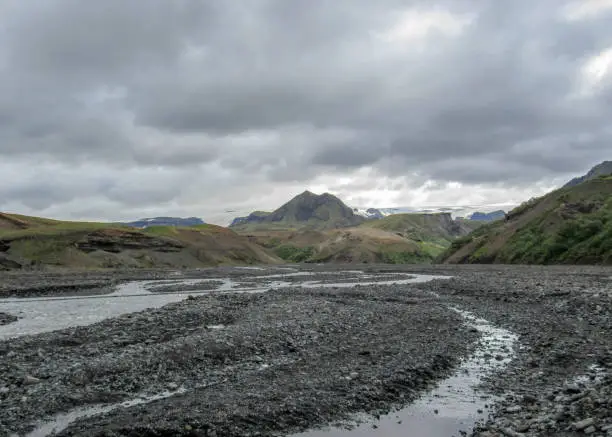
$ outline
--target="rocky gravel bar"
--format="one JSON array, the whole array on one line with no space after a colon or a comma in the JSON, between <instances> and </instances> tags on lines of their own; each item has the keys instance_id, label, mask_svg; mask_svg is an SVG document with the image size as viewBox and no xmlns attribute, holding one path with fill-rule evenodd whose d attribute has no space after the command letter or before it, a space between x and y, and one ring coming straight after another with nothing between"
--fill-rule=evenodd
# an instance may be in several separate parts
<instances>
[{"instance_id":1,"label":"rocky gravel bar","mask_svg":"<svg viewBox=\"0 0 612 437\"><path fill-rule=\"evenodd\" d=\"M487 437L556 436L564 437L589 435L599 437L612 437L612 269L591 267L534 267L478 266L450 269L439 267L433 269L456 275L451 281L436 281L418 285L419 288L439 293L443 299L516 333L522 346L508 368L486 381L485 388L503 397L494 410L491 419L475 429L471 436Z\"/></svg>"},{"instance_id":2,"label":"rocky gravel bar","mask_svg":"<svg viewBox=\"0 0 612 437\"><path fill-rule=\"evenodd\" d=\"M328 274L336 270L360 269L384 279L405 273L447 275L453 277L419 284L359 285L353 288L284 288L256 294L201 294L163 307L125 315L91 325L0 341L0 436L23 436L54 415L83 407L112 404L166 392L165 398L76 420L56 436L285 436L315 427L353 420L355 413L384 414L407 405L453 371L461 359L474 351L478 335L453 308L466 310L518 335L516 355L507 367L485 380L482 389L499 396L488 421L471 430L472 436L612 436L612 269L601 267L421 266L325 266L301 266L314 274L302 279L332 282ZM282 273L277 269L251 271L228 268L177 273L168 271L45 274L30 272L21 284L16 273L3 285L5 295L47 288L55 294L58 285L98 284L103 287L133 279L224 278L261 283L255 276Z\"/></svg>"}]
</instances>

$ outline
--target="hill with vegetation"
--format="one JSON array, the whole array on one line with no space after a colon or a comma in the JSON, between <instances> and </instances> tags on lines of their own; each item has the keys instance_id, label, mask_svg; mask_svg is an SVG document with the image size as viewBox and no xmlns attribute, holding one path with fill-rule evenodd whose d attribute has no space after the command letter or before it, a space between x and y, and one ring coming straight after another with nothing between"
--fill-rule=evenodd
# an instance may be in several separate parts
<instances>
[{"instance_id":1,"label":"hill with vegetation","mask_svg":"<svg viewBox=\"0 0 612 437\"><path fill-rule=\"evenodd\" d=\"M0 268L27 268L56 267L79 268L137 268L141 267L156 268L189 268L227 264L266 264L283 262L266 249L226 228L207 224L188 227L172 226L150 226L145 229L138 229L115 224L103 223L61 221L13 214L0 213Z\"/></svg>"},{"instance_id":2,"label":"hill with vegetation","mask_svg":"<svg viewBox=\"0 0 612 437\"><path fill-rule=\"evenodd\" d=\"M361 224L366 219L358 215L338 198L328 193L319 195L305 191L280 207L276 210L270 213L258 211L253 213L246 217L235 218L230 227L238 231L275 230L322 229L331 229L355 226Z\"/></svg>"},{"instance_id":3,"label":"hill with vegetation","mask_svg":"<svg viewBox=\"0 0 612 437\"><path fill-rule=\"evenodd\" d=\"M352 227L327 230L314 230L304 229L296 231L255 231L248 234L249 238L272 251L278 256L288 262L309 263L385 263L396 264L419 263L431 263L441 250L411 240L390 232L371 228Z\"/></svg>"},{"instance_id":4,"label":"hill with vegetation","mask_svg":"<svg viewBox=\"0 0 612 437\"><path fill-rule=\"evenodd\" d=\"M571 184L541 197L526 202L508 213L508 219L486 224L469 235L453 242L448 250L438 260L448 263L505 263L538 264L612 264L612 175L588 179L576 185Z\"/></svg>"},{"instance_id":5,"label":"hill with vegetation","mask_svg":"<svg viewBox=\"0 0 612 437\"><path fill-rule=\"evenodd\" d=\"M355 227L332 229L307 229L289 230L267 229L240 231L262 246L268 248L281 258L290 262L333 262L356 263L388 263L395 264L418 263L430 263L449 246L454 239L468 234L477 224L452 219L449 213L439 214L399 214L364 222Z\"/></svg>"},{"instance_id":6,"label":"hill with vegetation","mask_svg":"<svg viewBox=\"0 0 612 437\"><path fill-rule=\"evenodd\" d=\"M456 238L467 235L473 230L480 226L480 224L464 220L457 220L453 219L450 213L405 213L390 215L380 219L366 222L360 225L364 227L379 229L395 233L409 239L419 242L431 242L446 247Z\"/></svg>"}]
</instances>

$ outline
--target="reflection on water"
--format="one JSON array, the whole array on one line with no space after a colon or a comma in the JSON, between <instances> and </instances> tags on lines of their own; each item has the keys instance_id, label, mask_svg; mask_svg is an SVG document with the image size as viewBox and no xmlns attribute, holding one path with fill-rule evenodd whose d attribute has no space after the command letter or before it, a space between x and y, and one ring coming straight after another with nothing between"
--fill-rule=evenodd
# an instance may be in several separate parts
<instances>
[{"instance_id":1,"label":"reflection on water","mask_svg":"<svg viewBox=\"0 0 612 437\"><path fill-rule=\"evenodd\" d=\"M477 421L486 419L486 405L493 401L477 391L477 387L486 375L505 367L513 357L513 346L517 339L515 335L506 330L493 326L485 320L477 318L470 313L459 311L468 323L480 331L482 336L477 350L468 360L464 361L454 375L440 382L436 388L406 408L375 421L370 421L352 429L335 428L312 431L295 435L294 437L355 437L359 436L402 437L406 436L425 437L448 437L456 434L458 430L470 430Z\"/></svg>"},{"instance_id":2,"label":"reflection on water","mask_svg":"<svg viewBox=\"0 0 612 437\"><path fill-rule=\"evenodd\" d=\"M52 298L40 298L4 299L0 300L0 310L21 317L18 321L0 328L0 340L23 335L41 333L70 327L90 325L108 318L116 317L123 314L140 311L149 308L157 308L169 303L179 301L185 298L185 294L168 294L158 295L147 291L145 287L151 281L136 281L119 286L114 293L100 296L87 296Z\"/></svg>"}]
</instances>

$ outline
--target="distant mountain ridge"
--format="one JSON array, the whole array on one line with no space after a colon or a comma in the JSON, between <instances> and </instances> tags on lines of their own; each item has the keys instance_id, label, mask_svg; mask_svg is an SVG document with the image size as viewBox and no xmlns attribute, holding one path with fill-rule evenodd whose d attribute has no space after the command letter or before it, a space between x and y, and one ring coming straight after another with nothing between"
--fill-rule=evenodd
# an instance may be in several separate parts
<instances>
[{"instance_id":1,"label":"distant mountain ridge","mask_svg":"<svg viewBox=\"0 0 612 437\"><path fill-rule=\"evenodd\" d=\"M589 180L591 180L601 176L605 176L612 175L612 161L603 161L589 170L585 175L578 177L574 178L564 185L564 187L570 187L575 186Z\"/></svg>"},{"instance_id":2,"label":"distant mountain ridge","mask_svg":"<svg viewBox=\"0 0 612 437\"><path fill-rule=\"evenodd\" d=\"M193 217L184 218L174 217L155 217L153 218L145 218L130 222L122 222L118 224L121 224L137 228L146 228L150 226L182 226L186 227L199 225L206 224L201 218Z\"/></svg>"},{"instance_id":3,"label":"distant mountain ridge","mask_svg":"<svg viewBox=\"0 0 612 437\"><path fill-rule=\"evenodd\" d=\"M381 219L385 217L385 215L382 211L377 208L366 208L368 209L353 208L354 213L367 219L373 220L374 219Z\"/></svg>"},{"instance_id":4,"label":"distant mountain ridge","mask_svg":"<svg viewBox=\"0 0 612 437\"><path fill-rule=\"evenodd\" d=\"M234 218L229 226L234 227L241 225L247 225L250 223L261 223L267 216L271 214L271 212L263 211L255 211L244 217L238 217Z\"/></svg>"},{"instance_id":5,"label":"distant mountain ridge","mask_svg":"<svg viewBox=\"0 0 612 437\"><path fill-rule=\"evenodd\" d=\"M365 218L357 214L337 197L329 193L325 193L318 195L308 191L304 191L271 213L256 211L245 217L237 217L232 221L231 228L249 227L270 228L298 228L307 227L313 229L330 229L356 226L364 222Z\"/></svg>"},{"instance_id":6,"label":"distant mountain ridge","mask_svg":"<svg viewBox=\"0 0 612 437\"><path fill-rule=\"evenodd\" d=\"M506 212L502 210L498 210L489 213L477 212L472 213L468 218L469 220L478 221L487 221L485 222L499 220L505 218Z\"/></svg>"}]
</instances>

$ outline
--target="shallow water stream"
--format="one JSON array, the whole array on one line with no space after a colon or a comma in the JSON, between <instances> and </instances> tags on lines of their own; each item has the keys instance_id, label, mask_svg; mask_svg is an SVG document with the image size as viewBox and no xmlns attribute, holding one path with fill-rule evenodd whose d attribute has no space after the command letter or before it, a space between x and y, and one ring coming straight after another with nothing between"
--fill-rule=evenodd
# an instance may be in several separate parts
<instances>
[{"instance_id":1,"label":"shallow water stream","mask_svg":"<svg viewBox=\"0 0 612 437\"><path fill-rule=\"evenodd\" d=\"M476 328L482 335L477 349L473 355L463 362L452 376L440 382L437 387L407 407L376 420L368 420L353 429L339 428L322 429L294 435L294 437L355 437L359 436L402 437L408 436L423 437L449 437L458 434L459 430L470 431L478 421L484 421L487 416L487 406L493 402L492 398L478 391L478 386L487 375L494 371L503 369L513 358L513 347L518 337L505 329L496 327L485 320L476 317L470 313L457 310L465 319L468 324ZM361 421L357 417L355 422Z\"/></svg>"},{"instance_id":2,"label":"shallow water stream","mask_svg":"<svg viewBox=\"0 0 612 437\"><path fill-rule=\"evenodd\" d=\"M236 281L229 278L159 280L153 281L135 281L120 285L114 292L107 295L18 298L0 299L0 311L19 317L17 321L0 327L0 340L26 335L30 335L78 326L87 326L109 318L153 308L158 308L170 303L178 302L185 299L190 295L229 293L259 293L274 289L301 287L305 288L328 287L353 287L357 284L368 285L410 284L428 281L437 277L429 275L405 275L406 279L360 282L352 281L333 283L308 280L293 282L281 280L304 275L305 279L314 275L308 272L295 272L246 278ZM199 290L164 292L152 292L147 289L152 286L181 284L188 285L222 281L218 287ZM242 286L251 280L262 281L256 286ZM349 271L356 275L356 281L361 280L358 275L363 272ZM336 274L344 274L348 272L341 271Z\"/></svg>"}]
</instances>

